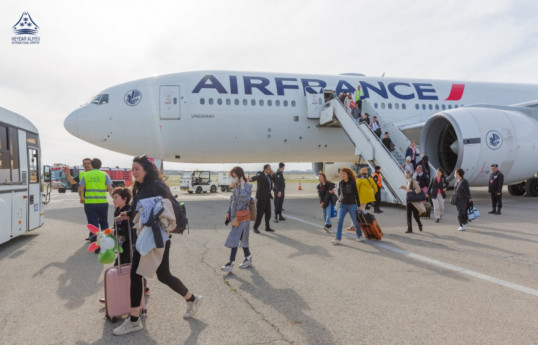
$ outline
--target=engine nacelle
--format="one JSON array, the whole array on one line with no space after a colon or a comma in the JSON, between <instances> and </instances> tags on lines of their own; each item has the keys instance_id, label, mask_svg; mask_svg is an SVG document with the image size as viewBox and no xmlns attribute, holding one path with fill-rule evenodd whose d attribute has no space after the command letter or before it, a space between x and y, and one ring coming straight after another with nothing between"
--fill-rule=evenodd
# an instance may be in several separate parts
<instances>
[{"instance_id":1,"label":"engine nacelle","mask_svg":"<svg viewBox=\"0 0 538 345\"><path fill-rule=\"evenodd\" d=\"M445 171L451 180L456 169L462 167L465 171L465 178L473 185L488 185L491 164L497 163L505 178L505 184L513 183L525 180L534 175L538 170L538 121L515 108L503 107L470 106L438 113L431 117L426 123L421 134L421 147L423 155L427 155L432 165Z\"/></svg>"}]
</instances>

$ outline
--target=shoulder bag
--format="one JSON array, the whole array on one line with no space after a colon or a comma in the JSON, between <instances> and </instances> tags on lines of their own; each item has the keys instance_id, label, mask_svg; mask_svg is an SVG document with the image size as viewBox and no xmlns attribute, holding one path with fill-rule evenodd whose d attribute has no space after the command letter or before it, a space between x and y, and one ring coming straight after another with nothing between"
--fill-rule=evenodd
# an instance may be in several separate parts
<instances>
[{"instance_id":1,"label":"shoulder bag","mask_svg":"<svg viewBox=\"0 0 538 345\"><path fill-rule=\"evenodd\" d=\"M236 188L234 188L233 194L235 205L235 218L232 224L232 226L236 227L238 226L240 222L249 221L250 219L250 213L249 209L241 210L237 210L236 190L238 190L236 185Z\"/></svg>"}]
</instances>

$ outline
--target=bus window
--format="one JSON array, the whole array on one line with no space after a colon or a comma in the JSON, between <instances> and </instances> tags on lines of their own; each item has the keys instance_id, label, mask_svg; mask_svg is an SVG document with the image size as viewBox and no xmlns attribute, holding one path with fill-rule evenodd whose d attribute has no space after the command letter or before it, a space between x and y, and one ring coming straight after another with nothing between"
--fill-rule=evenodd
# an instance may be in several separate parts
<instances>
[{"instance_id":1,"label":"bus window","mask_svg":"<svg viewBox=\"0 0 538 345\"><path fill-rule=\"evenodd\" d=\"M7 145L7 128L3 126L0 126L0 183L5 183L10 182L11 178L10 176L9 157L9 153Z\"/></svg>"},{"instance_id":2,"label":"bus window","mask_svg":"<svg viewBox=\"0 0 538 345\"><path fill-rule=\"evenodd\" d=\"M37 146L38 144L38 136L34 134L30 133L27 133L27 144L33 145Z\"/></svg>"},{"instance_id":3,"label":"bus window","mask_svg":"<svg viewBox=\"0 0 538 345\"><path fill-rule=\"evenodd\" d=\"M38 153L36 149L29 149L29 161L30 159L29 168L29 182L32 183L38 183L39 181L39 172L38 157ZM63 171L60 172L63 173Z\"/></svg>"},{"instance_id":4,"label":"bus window","mask_svg":"<svg viewBox=\"0 0 538 345\"><path fill-rule=\"evenodd\" d=\"M19 150L18 131L16 128L9 128L9 148L11 164L11 182L20 182L19 154Z\"/></svg>"}]
</instances>

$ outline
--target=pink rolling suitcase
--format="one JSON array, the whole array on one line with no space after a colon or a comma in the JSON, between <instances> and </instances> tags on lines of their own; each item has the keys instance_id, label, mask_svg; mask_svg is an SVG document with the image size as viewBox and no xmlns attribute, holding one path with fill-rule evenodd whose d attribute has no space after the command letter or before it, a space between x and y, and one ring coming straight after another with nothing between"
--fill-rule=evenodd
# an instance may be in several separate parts
<instances>
[{"instance_id":1,"label":"pink rolling suitcase","mask_svg":"<svg viewBox=\"0 0 538 345\"><path fill-rule=\"evenodd\" d=\"M106 316L111 322L115 323L119 317L130 313L130 280L131 264L121 264L121 260L118 252L118 261L119 267L117 266L107 269L104 276L105 294L105 300ZM141 298L141 315L146 313L144 291L143 287ZM133 248L132 245L131 230L129 226L129 238L130 248ZM132 260L132 249L131 250L131 262ZM116 230L116 239L118 239Z\"/></svg>"}]
</instances>

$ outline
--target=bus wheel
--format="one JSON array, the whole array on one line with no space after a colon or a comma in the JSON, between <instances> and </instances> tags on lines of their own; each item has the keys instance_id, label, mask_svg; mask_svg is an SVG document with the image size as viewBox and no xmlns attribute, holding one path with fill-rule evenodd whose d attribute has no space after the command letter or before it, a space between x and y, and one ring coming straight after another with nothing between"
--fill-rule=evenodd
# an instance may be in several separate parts
<instances>
[{"instance_id":1,"label":"bus wheel","mask_svg":"<svg viewBox=\"0 0 538 345\"><path fill-rule=\"evenodd\" d=\"M202 188L201 187L197 187L196 192L197 194L201 194L202 192Z\"/></svg>"},{"instance_id":2,"label":"bus wheel","mask_svg":"<svg viewBox=\"0 0 538 345\"><path fill-rule=\"evenodd\" d=\"M217 191L217 187L214 185L212 185L210 189L211 194L212 193L216 193Z\"/></svg>"}]
</instances>

